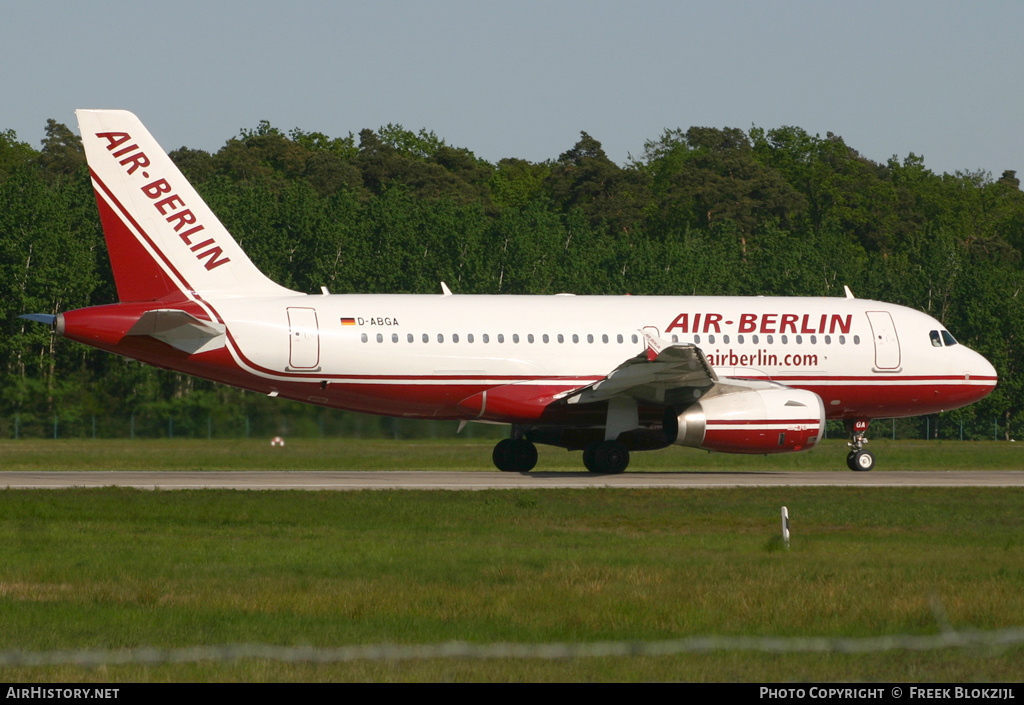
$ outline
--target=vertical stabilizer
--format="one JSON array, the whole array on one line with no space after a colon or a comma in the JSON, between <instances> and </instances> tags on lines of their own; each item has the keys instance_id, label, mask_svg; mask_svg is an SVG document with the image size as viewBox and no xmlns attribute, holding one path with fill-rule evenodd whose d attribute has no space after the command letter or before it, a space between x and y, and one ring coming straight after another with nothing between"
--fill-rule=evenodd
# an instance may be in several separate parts
<instances>
[{"instance_id":1,"label":"vertical stabilizer","mask_svg":"<svg viewBox=\"0 0 1024 705\"><path fill-rule=\"evenodd\" d=\"M145 301L195 294L221 296L269 296L293 293L271 281L259 271L135 115L119 110L76 110L76 114L92 178L119 298L122 302Z\"/></svg>"}]
</instances>

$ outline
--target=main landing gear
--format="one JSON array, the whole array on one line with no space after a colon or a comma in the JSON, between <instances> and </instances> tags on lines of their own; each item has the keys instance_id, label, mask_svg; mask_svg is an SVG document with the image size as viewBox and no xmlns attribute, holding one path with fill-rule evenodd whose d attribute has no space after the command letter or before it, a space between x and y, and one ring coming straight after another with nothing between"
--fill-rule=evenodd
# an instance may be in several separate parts
<instances>
[{"instance_id":1,"label":"main landing gear","mask_svg":"<svg viewBox=\"0 0 1024 705\"><path fill-rule=\"evenodd\" d=\"M524 438L514 438L501 440L493 450L492 457L494 464L501 472L518 472L523 473L528 472L535 467L538 457L536 446L530 441Z\"/></svg>"},{"instance_id":2,"label":"main landing gear","mask_svg":"<svg viewBox=\"0 0 1024 705\"><path fill-rule=\"evenodd\" d=\"M538 457L536 447L532 442L524 438L516 438L501 440L493 450L492 457L495 467L504 472L513 472L526 473L534 468ZM629 452L622 444L616 441L593 442L583 451L583 462L588 471L597 474L617 474L625 471L629 463Z\"/></svg>"},{"instance_id":3,"label":"main landing gear","mask_svg":"<svg viewBox=\"0 0 1024 705\"><path fill-rule=\"evenodd\" d=\"M535 467L538 457L537 449L533 442L521 436L517 437L514 431L514 437L497 442L492 454L493 463L500 471L526 473ZM586 446L583 452L583 462L588 471L597 474L618 474L625 471L629 463L629 450L621 443L614 440L596 441Z\"/></svg>"},{"instance_id":4,"label":"main landing gear","mask_svg":"<svg viewBox=\"0 0 1024 705\"><path fill-rule=\"evenodd\" d=\"M859 419L855 420L844 420L844 426L851 439L848 444L851 449L847 457L847 466L854 471L871 471L875 464L875 459L872 453L863 449L863 445L868 442L865 436L870 420Z\"/></svg>"},{"instance_id":5,"label":"main landing gear","mask_svg":"<svg viewBox=\"0 0 1024 705\"><path fill-rule=\"evenodd\" d=\"M583 462L588 471L597 474L617 474L625 471L629 463L629 452L620 442L612 440L592 443L583 450Z\"/></svg>"}]
</instances>

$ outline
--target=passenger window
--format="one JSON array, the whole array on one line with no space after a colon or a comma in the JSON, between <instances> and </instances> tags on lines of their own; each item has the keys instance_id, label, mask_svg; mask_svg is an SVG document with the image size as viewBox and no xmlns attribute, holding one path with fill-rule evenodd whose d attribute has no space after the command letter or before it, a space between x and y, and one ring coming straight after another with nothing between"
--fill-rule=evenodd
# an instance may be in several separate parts
<instances>
[{"instance_id":1,"label":"passenger window","mask_svg":"<svg viewBox=\"0 0 1024 705\"><path fill-rule=\"evenodd\" d=\"M422 342L424 343L428 343L429 341L429 335L423 332L422 337Z\"/></svg>"},{"instance_id":2,"label":"passenger window","mask_svg":"<svg viewBox=\"0 0 1024 705\"><path fill-rule=\"evenodd\" d=\"M407 342L409 343L413 343L414 341L414 335L410 333L408 334L407 335Z\"/></svg>"},{"instance_id":3,"label":"passenger window","mask_svg":"<svg viewBox=\"0 0 1024 705\"><path fill-rule=\"evenodd\" d=\"M957 342L953 336L946 330L941 331L942 338L946 345L947 346L952 346L957 344Z\"/></svg>"},{"instance_id":4,"label":"passenger window","mask_svg":"<svg viewBox=\"0 0 1024 705\"><path fill-rule=\"evenodd\" d=\"M500 343L504 343L504 335L502 334L498 334L497 338L497 342Z\"/></svg>"},{"instance_id":5,"label":"passenger window","mask_svg":"<svg viewBox=\"0 0 1024 705\"><path fill-rule=\"evenodd\" d=\"M860 339L859 335L854 335L853 339L853 343L856 345L860 345Z\"/></svg>"},{"instance_id":6,"label":"passenger window","mask_svg":"<svg viewBox=\"0 0 1024 705\"><path fill-rule=\"evenodd\" d=\"M489 343L489 334L483 334L482 337L482 342L486 344L487 343Z\"/></svg>"},{"instance_id":7,"label":"passenger window","mask_svg":"<svg viewBox=\"0 0 1024 705\"><path fill-rule=\"evenodd\" d=\"M518 332L517 334L513 334L512 339L513 343L518 344L520 341Z\"/></svg>"},{"instance_id":8,"label":"passenger window","mask_svg":"<svg viewBox=\"0 0 1024 705\"><path fill-rule=\"evenodd\" d=\"M542 340L545 344L549 343L550 339L548 334L543 334L542 336Z\"/></svg>"},{"instance_id":9,"label":"passenger window","mask_svg":"<svg viewBox=\"0 0 1024 705\"><path fill-rule=\"evenodd\" d=\"M381 333L377 333L379 334L376 334L376 340L378 343L382 343L383 341L383 336Z\"/></svg>"},{"instance_id":10,"label":"passenger window","mask_svg":"<svg viewBox=\"0 0 1024 705\"><path fill-rule=\"evenodd\" d=\"M443 334L437 334L437 341L438 343L442 343L444 342L444 338Z\"/></svg>"},{"instance_id":11,"label":"passenger window","mask_svg":"<svg viewBox=\"0 0 1024 705\"><path fill-rule=\"evenodd\" d=\"M574 344L579 343L579 338L578 334L573 334L572 337L572 341Z\"/></svg>"},{"instance_id":12,"label":"passenger window","mask_svg":"<svg viewBox=\"0 0 1024 705\"><path fill-rule=\"evenodd\" d=\"M593 343L594 341L594 337L592 334L588 334L587 337L587 342L589 343Z\"/></svg>"},{"instance_id":13,"label":"passenger window","mask_svg":"<svg viewBox=\"0 0 1024 705\"><path fill-rule=\"evenodd\" d=\"M752 336L752 343L756 345L759 344L759 336L755 334L755 335Z\"/></svg>"},{"instance_id":14,"label":"passenger window","mask_svg":"<svg viewBox=\"0 0 1024 705\"><path fill-rule=\"evenodd\" d=\"M635 344L639 342L638 336L636 334L632 334L631 339L632 343Z\"/></svg>"},{"instance_id":15,"label":"passenger window","mask_svg":"<svg viewBox=\"0 0 1024 705\"><path fill-rule=\"evenodd\" d=\"M361 342L365 343L368 342L368 337L366 333L362 333L361 336Z\"/></svg>"},{"instance_id":16,"label":"passenger window","mask_svg":"<svg viewBox=\"0 0 1024 705\"><path fill-rule=\"evenodd\" d=\"M714 344L715 342L715 336L712 334L708 336L708 340L709 344Z\"/></svg>"},{"instance_id":17,"label":"passenger window","mask_svg":"<svg viewBox=\"0 0 1024 705\"><path fill-rule=\"evenodd\" d=\"M602 342L606 344L609 342L609 338L607 334L602 334Z\"/></svg>"},{"instance_id":18,"label":"passenger window","mask_svg":"<svg viewBox=\"0 0 1024 705\"><path fill-rule=\"evenodd\" d=\"M561 344L564 343L564 338L563 334L558 334L557 337L557 342Z\"/></svg>"},{"instance_id":19,"label":"passenger window","mask_svg":"<svg viewBox=\"0 0 1024 705\"><path fill-rule=\"evenodd\" d=\"M468 334L467 335L467 342L469 343L473 343L474 341L474 337L472 333Z\"/></svg>"},{"instance_id":20,"label":"passenger window","mask_svg":"<svg viewBox=\"0 0 1024 705\"><path fill-rule=\"evenodd\" d=\"M618 334L617 337L617 342L621 345L624 341L623 335L622 334Z\"/></svg>"},{"instance_id":21,"label":"passenger window","mask_svg":"<svg viewBox=\"0 0 1024 705\"><path fill-rule=\"evenodd\" d=\"M394 343L398 343L399 341L399 337L397 333L393 333L392 336L392 342Z\"/></svg>"},{"instance_id":22,"label":"passenger window","mask_svg":"<svg viewBox=\"0 0 1024 705\"><path fill-rule=\"evenodd\" d=\"M528 334L527 339L528 343L532 344L533 342L534 344L534 335L532 334Z\"/></svg>"},{"instance_id":23,"label":"passenger window","mask_svg":"<svg viewBox=\"0 0 1024 705\"><path fill-rule=\"evenodd\" d=\"M788 342L788 337L785 335L781 335L781 343L783 344L787 344Z\"/></svg>"},{"instance_id":24,"label":"passenger window","mask_svg":"<svg viewBox=\"0 0 1024 705\"><path fill-rule=\"evenodd\" d=\"M459 341L459 335L457 334L453 334L452 337L452 342L454 343L458 343Z\"/></svg>"},{"instance_id":25,"label":"passenger window","mask_svg":"<svg viewBox=\"0 0 1024 705\"><path fill-rule=\"evenodd\" d=\"M730 340L729 335L725 335L724 334L723 339L724 344L729 344Z\"/></svg>"}]
</instances>

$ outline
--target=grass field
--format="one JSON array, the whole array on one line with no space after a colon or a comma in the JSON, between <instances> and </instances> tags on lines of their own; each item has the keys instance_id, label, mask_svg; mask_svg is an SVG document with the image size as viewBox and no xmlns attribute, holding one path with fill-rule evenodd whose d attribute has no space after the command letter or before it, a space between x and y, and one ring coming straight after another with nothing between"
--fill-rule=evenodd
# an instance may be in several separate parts
<instances>
[{"instance_id":1,"label":"grass field","mask_svg":"<svg viewBox=\"0 0 1024 705\"><path fill-rule=\"evenodd\" d=\"M285 492L74 490L0 492L0 652L241 644L336 646L365 644L526 643L662 640L692 636L871 637L1024 627L1024 490L800 488L735 490L612 490ZM7 681L62 681L573 680L851 681L1019 681L1024 647L863 653L764 653L736 650L625 658L369 661L330 664L284 663L261 659L156 665L3 667L0 672ZM261 444L188 441L0 442L0 461L5 469L488 469L489 445L451 443L296 441L280 452ZM1015 444L877 444L875 449L891 470L972 466L1019 470ZM639 470L829 469L842 460L842 444L805 454L780 458L741 458L683 451L637 455ZM780 506L789 506L794 540L787 550L778 539ZM556 451L541 454L552 469L575 469L579 456ZM784 465L798 458L813 458L812 465Z\"/></svg>"}]
</instances>

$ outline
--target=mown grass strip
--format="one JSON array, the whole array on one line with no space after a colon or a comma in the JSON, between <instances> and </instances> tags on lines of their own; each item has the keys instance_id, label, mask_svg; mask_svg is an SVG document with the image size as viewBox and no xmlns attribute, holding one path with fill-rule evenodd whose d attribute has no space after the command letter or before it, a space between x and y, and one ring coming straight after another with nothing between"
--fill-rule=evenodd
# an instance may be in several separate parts
<instances>
[{"instance_id":1,"label":"mown grass strip","mask_svg":"<svg viewBox=\"0 0 1024 705\"><path fill-rule=\"evenodd\" d=\"M79 490L0 492L0 650L171 648L242 643L332 647L371 644L590 642L720 636L859 638L939 634L944 628L992 630L1021 626L1024 610L1024 490L769 488L742 490L568 490L456 492L282 492ZM773 671L763 655L724 652L704 656L639 657L620 664L601 658L544 665L508 659L473 665L441 659L392 670L378 664L280 665L253 658L240 663L104 667L100 679L448 679L498 680L533 679L893 679L892 663L901 663L920 680L957 680L967 671L991 680L1019 679L1019 647L983 663L972 650L890 655L780 655ZM14 680L92 677L83 668L3 669ZM791 509L792 548L780 546L778 512L783 503Z\"/></svg>"}]
</instances>

